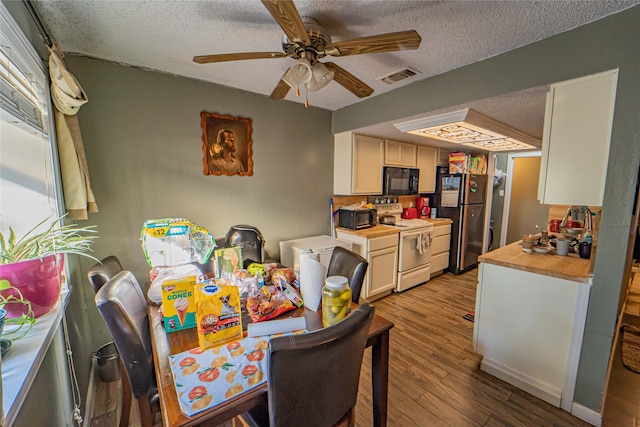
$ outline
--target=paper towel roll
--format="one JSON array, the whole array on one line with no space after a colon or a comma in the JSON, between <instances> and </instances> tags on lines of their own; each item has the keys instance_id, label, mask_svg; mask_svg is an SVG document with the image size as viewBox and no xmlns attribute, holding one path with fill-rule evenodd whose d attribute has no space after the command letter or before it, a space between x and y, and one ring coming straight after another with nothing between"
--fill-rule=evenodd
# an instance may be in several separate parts
<instances>
[{"instance_id":1,"label":"paper towel roll","mask_svg":"<svg viewBox=\"0 0 640 427\"><path fill-rule=\"evenodd\" d=\"M247 327L247 333L249 337L261 336L266 335L271 335L279 333L283 333L306 329L306 321L304 317L298 317L296 318L292 318L276 320L272 320L255 323L249 323Z\"/></svg>"},{"instance_id":2,"label":"paper towel roll","mask_svg":"<svg viewBox=\"0 0 640 427\"><path fill-rule=\"evenodd\" d=\"M300 285L301 295L304 301L304 306L309 309L317 312L320 307L322 296L322 290L327 270L325 266L320 263L320 253L308 252L300 255Z\"/></svg>"}]
</instances>

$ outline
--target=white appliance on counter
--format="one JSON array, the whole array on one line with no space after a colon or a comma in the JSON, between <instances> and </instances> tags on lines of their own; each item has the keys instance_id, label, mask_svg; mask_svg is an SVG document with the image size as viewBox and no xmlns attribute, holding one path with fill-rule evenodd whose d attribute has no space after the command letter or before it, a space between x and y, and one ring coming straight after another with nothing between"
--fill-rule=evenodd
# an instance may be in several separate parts
<instances>
[{"instance_id":1,"label":"white appliance on counter","mask_svg":"<svg viewBox=\"0 0 640 427\"><path fill-rule=\"evenodd\" d=\"M395 225L385 224L400 229L399 238L399 246L396 291L400 292L430 280L430 269L431 245L433 238L433 226L430 222L419 219L400 219L402 211L402 205L398 203L389 203L387 204L377 204L373 206L377 209L378 215L387 214L393 215L396 219Z\"/></svg>"},{"instance_id":2,"label":"white appliance on counter","mask_svg":"<svg viewBox=\"0 0 640 427\"><path fill-rule=\"evenodd\" d=\"M325 235L321 235L304 238L280 242L280 262L286 267L293 268L295 272L299 271L299 264L300 254L308 251L319 252L321 265L328 266L334 247L341 246L352 251L352 242Z\"/></svg>"}]
</instances>

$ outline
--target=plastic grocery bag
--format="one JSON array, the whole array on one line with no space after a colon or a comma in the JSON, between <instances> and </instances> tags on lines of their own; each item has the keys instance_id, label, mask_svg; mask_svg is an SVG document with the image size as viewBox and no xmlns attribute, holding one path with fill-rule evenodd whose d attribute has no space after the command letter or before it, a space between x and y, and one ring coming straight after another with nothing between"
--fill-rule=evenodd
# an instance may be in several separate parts
<instances>
[{"instance_id":1,"label":"plastic grocery bag","mask_svg":"<svg viewBox=\"0 0 640 427\"><path fill-rule=\"evenodd\" d=\"M141 232L142 247L148 264L153 267L168 266L176 266L196 262L203 264L207 262L216 245L214 238L206 229L197 225L186 219L178 218L166 218L162 219L151 219L145 220Z\"/></svg>"},{"instance_id":2,"label":"plastic grocery bag","mask_svg":"<svg viewBox=\"0 0 640 427\"><path fill-rule=\"evenodd\" d=\"M184 265L159 268L159 272L149 287L147 294L149 300L157 304L162 304L162 285L165 281L174 280L178 280L192 276L196 276L198 284L206 280L206 278L200 270L199 268L192 264L186 264Z\"/></svg>"}]
</instances>

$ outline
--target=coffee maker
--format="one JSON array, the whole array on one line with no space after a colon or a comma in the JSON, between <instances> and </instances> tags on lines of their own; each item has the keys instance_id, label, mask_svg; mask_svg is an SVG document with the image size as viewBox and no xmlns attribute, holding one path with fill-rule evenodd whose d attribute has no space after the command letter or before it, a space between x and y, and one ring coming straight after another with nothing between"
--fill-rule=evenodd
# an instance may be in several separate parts
<instances>
[{"instance_id":1,"label":"coffee maker","mask_svg":"<svg viewBox=\"0 0 640 427\"><path fill-rule=\"evenodd\" d=\"M418 197L416 201L416 205L418 213L418 217L421 218L428 218L429 216L430 211L429 202L429 197Z\"/></svg>"}]
</instances>

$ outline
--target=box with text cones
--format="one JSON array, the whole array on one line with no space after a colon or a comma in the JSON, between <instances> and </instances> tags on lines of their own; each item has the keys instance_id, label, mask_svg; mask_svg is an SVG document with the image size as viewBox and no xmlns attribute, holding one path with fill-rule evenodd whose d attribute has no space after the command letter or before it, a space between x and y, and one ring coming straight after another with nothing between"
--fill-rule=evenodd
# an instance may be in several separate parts
<instances>
[{"instance_id":1,"label":"box with text cones","mask_svg":"<svg viewBox=\"0 0 640 427\"><path fill-rule=\"evenodd\" d=\"M162 302L164 318L165 331L170 332L196 327L196 322L194 288L196 284L196 276L192 276L177 280L167 280L162 285Z\"/></svg>"}]
</instances>

